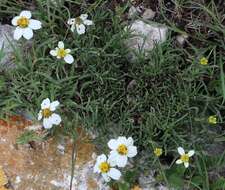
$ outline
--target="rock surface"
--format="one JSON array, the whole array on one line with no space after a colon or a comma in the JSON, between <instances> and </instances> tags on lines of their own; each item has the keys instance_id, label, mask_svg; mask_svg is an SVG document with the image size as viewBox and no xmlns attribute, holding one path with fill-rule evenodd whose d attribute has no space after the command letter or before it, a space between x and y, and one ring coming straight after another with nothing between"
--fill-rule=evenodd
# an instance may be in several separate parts
<instances>
[{"instance_id":1,"label":"rock surface","mask_svg":"<svg viewBox=\"0 0 225 190\"><path fill-rule=\"evenodd\" d=\"M9 25L1 25L0 23L0 51L3 50L3 57L0 57L0 71L3 70L7 69L8 68L12 68L16 66L12 63L13 56L13 52L14 52L12 45L14 46L16 43L14 39L13 38L13 32L15 28Z\"/></svg>"},{"instance_id":2,"label":"rock surface","mask_svg":"<svg viewBox=\"0 0 225 190\"><path fill-rule=\"evenodd\" d=\"M145 175L143 173L139 178L139 183L142 188L142 190L169 190L168 188L162 185L157 185L156 187L155 183L156 185L156 181L154 177L152 176L154 176L153 172L149 172L149 173Z\"/></svg>"},{"instance_id":3,"label":"rock surface","mask_svg":"<svg viewBox=\"0 0 225 190\"><path fill-rule=\"evenodd\" d=\"M33 147L26 145L16 145L16 138L22 134L27 126L31 125L31 122L25 120L18 117L12 117L8 123L4 120L0 120L0 165L2 165L5 172L13 189L20 190L69 190L71 175L71 159L73 143L68 138L63 145L59 144L57 140L51 138L44 142L40 143ZM88 142L88 136L83 134L78 142L77 140L77 155L74 178L72 186L72 190L95 190L99 189L104 190L108 190L108 187L105 186L101 178L95 174L93 174L93 167L95 160L95 149L94 145ZM60 151L64 145L63 152Z\"/></svg>"},{"instance_id":4,"label":"rock surface","mask_svg":"<svg viewBox=\"0 0 225 190\"><path fill-rule=\"evenodd\" d=\"M126 42L126 46L132 50L138 52L142 49L147 57L147 52L153 49L156 45L156 44L160 44L166 41L168 29L166 26L160 24L154 23L149 24L144 22L140 20L136 20L135 22L131 24L129 28L132 34L132 37ZM135 58L134 54L132 54L131 59L132 60L136 59Z\"/></svg>"},{"instance_id":5,"label":"rock surface","mask_svg":"<svg viewBox=\"0 0 225 190\"><path fill-rule=\"evenodd\" d=\"M18 190L70 190L71 172L71 160L73 145L72 141L69 139L64 139L62 142L57 139L50 138L44 142L41 142L28 145L18 145L15 140L26 130L40 130L40 125L33 125L30 121L18 116L9 117L9 120L0 120L0 167L2 167L9 181L5 190L9 190L13 189ZM93 168L97 156L95 153L95 146L90 143L90 136L85 133L82 129L78 129L79 139L76 143L76 159L73 182L72 185L72 190L111 190L104 182L102 177L93 173ZM139 177L139 186L135 186L132 190L166 190L168 189L162 186L155 187L155 180L152 173L147 174ZM0 184L0 190L1 188L1 182Z\"/></svg>"},{"instance_id":6,"label":"rock surface","mask_svg":"<svg viewBox=\"0 0 225 190\"><path fill-rule=\"evenodd\" d=\"M144 20L145 19L151 20L155 17L156 13L156 11L155 13L152 9L146 9L143 14L142 16Z\"/></svg>"}]
</instances>

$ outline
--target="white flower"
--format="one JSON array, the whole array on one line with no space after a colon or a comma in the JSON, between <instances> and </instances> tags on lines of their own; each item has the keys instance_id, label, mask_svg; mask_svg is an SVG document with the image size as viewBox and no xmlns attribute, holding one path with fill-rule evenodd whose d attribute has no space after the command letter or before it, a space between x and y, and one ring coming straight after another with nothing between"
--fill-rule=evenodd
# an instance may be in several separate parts
<instances>
[{"instance_id":1,"label":"white flower","mask_svg":"<svg viewBox=\"0 0 225 190\"><path fill-rule=\"evenodd\" d=\"M64 59L65 62L69 64L72 64L74 61L74 59L72 55L70 54L71 50L69 49L64 49L64 43L61 41L58 42L58 47L55 48L55 50L51 50L50 53L52 56L56 56L59 59Z\"/></svg>"},{"instance_id":2,"label":"white flower","mask_svg":"<svg viewBox=\"0 0 225 190\"><path fill-rule=\"evenodd\" d=\"M109 159L108 157L108 160L105 154L103 154L99 156L98 155L96 163L94 167L94 173L101 173L102 176L106 182L108 182L112 179L111 178L115 180L119 180L121 176L121 172L117 169L114 168L116 165L114 161Z\"/></svg>"},{"instance_id":3,"label":"white flower","mask_svg":"<svg viewBox=\"0 0 225 190\"><path fill-rule=\"evenodd\" d=\"M19 40L22 36L26 39L28 40L32 38L33 36L33 30L37 30L41 28L41 22L37 20L31 19L31 15L32 16L30 11L22 11L19 16L14 17L11 22L12 22L12 25L16 26L16 28L14 32L14 38L15 40Z\"/></svg>"},{"instance_id":4,"label":"white flower","mask_svg":"<svg viewBox=\"0 0 225 190\"><path fill-rule=\"evenodd\" d=\"M125 137L118 137L118 139L111 139L108 143L109 148L113 151L110 152L110 159L116 160L115 161L118 167L125 167L126 163L127 165L128 158L131 158L137 155L137 147L135 146L133 146L133 141L132 137L129 137L128 139Z\"/></svg>"},{"instance_id":5,"label":"white flower","mask_svg":"<svg viewBox=\"0 0 225 190\"><path fill-rule=\"evenodd\" d=\"M93 21L87 19L88 17L88 15L86 14L82 14L78 17L69 19L67 23L69 24L67 25L71 25L71 30L73 33L76 28L77 33L80 35L85 33L85 25L90 26L88 25L93 25Z\"/></svg>"},{"instance_id":6,"label":"white flower","mask_svg":"<svg viewBox=\"0 0 225 190\"><path fill-rule=\"evenodd\" d=\"M54 113L54 112L59 105L59 102L57 101L50 102L50 100L51 99L47 98L43 100L41 104L41 109L38 114L38 120L41 120L43 117L43 124L44 128L48 129L52 128L53 125L59 125L61 123L61 119L60 115Z\"/></svg>"},{"instance_id":7,"label":"white flower","mask_svg":"<svg viewBox=\"0 0 225 190\"><path fill-rule=\"evenodd\" d=\"M179 158L176 162L176 164L180 164L184 163L184 165L187 169L189 166L189 161L190 157L194 155L195 153L195 151L193 150L191 150L187 153L185 153L184 149L182 147L178 147L178 150L177 148L179 155L180 153L180 160Z\"/></svg>"}]
</instances>

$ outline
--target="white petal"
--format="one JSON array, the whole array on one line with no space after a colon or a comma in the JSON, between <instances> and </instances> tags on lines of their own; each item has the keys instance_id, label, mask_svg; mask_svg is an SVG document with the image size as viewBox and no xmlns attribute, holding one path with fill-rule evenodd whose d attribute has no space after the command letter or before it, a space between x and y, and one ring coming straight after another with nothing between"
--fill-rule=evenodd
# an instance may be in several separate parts
<instances>
[{"instance_id":1,"label":"white petal","mask_svg":"<svg viewBox=\"0 0 225 190\"><path fill-rule=\"evenodd\" d=\"M41 28L42 27L42 23L40 21L32 19L30 19L29 22L29 27L34 30L37 30Z\"/></svg>"},{"instance_id":2,"label":"white petal","mask_svg":"<svg viewBox=\"0 0 225 190\"><path fill-rule=\"evenodd\" d=\"M112 150L116 150L117 149L119 144L118 144L116 139L111 139L108 143L108 147Z\"/></svg>"},{"instance_id":3,"label":"white petal","mask_svg":"<svg viewBox=\"0 0 225 190\"><path fill-rule=\"evenodd\" d=\"M85 25L81 24L80 25L76 25L76 29L78 34L80 35L85 33Z\"/></svg>"},{"instance_id":4,"label":"white petal","mask_svg":"<svg viewBox=\"0 0 225 190\"><path fill-rule=\"evenodd\" d=\"M33 36L33 30L30 28L24 28L23 31L23 37L28 40L32 38Z\"/></svg>"},{"instance_id":5,"label":"white petal","mask_svg":"<svg viewBox=\"0 0 225 190\"><path fill-rule=\"evenodd\" d=\"M72 64L74 61L74 59L72 55L68 54L64 57L65 62L69 64Z\"/></svg>"},{"instance_id":6,"label":"white petal","mask_svg":"<svg viewBox=\"0 0 225 190\"><path fill-rule=\"evenodd\" d=\"M64 49L64 43L61 41L58 42L58 46L60 49Z\"/></svg>"},{"instance_id":7,"label":"white petal","mask_svg":"<svg viewBox=\"0 0 225 190\"><path fill-rule=\"evenodd\" d=\"M26 17L26 18L30 19L31 17L32 16L30 11L22 11L20 14L20 16Z\"/></svg>"},{"instance_id":8,"label":"white petal","mask_svg":"<svg viewBox=\"0 0 225 190\"><path fill-rule=\"evenodd\" d=\"M126 137L121 136L119 137L118 138L118 144L122 144L126 145L127 144L127 140Z\"/></svg>"},{"instance_id":9,"label":"white petal","mask_svg":"<svg viewBox=\"0 0 225 190\"><path fill-rule=\"evenodd\" d=\"M184 162L180 159L179 158L176 162L176 164L182 164Z\"/></svg>"},{"instance_id":10,"label":"white petal","mask_svg":"<svg viewBox=\"0 0 225 190\"><path fill-rule=\"evenodd\" d=\"M99 168L99 163L97 161L94 167L94 173L100 173L101 172Z\"/></svg>"},{"instance_id":11,"label":"white petal","mask_svg":"<svg viewBox=\"0 0 225 190\"><path fill-rule=\"evenodd\" d=\"M119 156L117 152L115 153L117 154L110 154L108 159L107 162L111 165L109 166L113 167L117 165L117 160L116 162L117 156ZM115 157L115 155L116 155L116 156Z\"/></svg>"},{"instance_id":12,"label":"white petal","mask_svg":"<svg viewBox=\"0 0 225 190\"><path fill-rule=\"evenodd\" d=\"M43 123L43 125L45 129L49 129L52 128L52 124L53 125L50 118L44 118Z\"/></svg>"},{"instance_id":13,"label":"white petal","mask_svg":"<svg viewBox=\"0 0 225 190\"><path fill-rule=\"evenodd\" d=\"M73 25L75 22L75 18L70 18L72 19L68 19L67 24L69 25Z\"/></svg>"},{"instance_id":14,"label":"white petal","mask_svg":"<svg viewBox=\"0 0 225 190\"><path fill-rule=\"evenodd\" d=\"M75 25L73 25L71 26L71 30L73 33L76 27L75 26Z\"/></svg>"},{"instance_id":15,"label":"white petal","mask_svg":"<svg viewBox=\"0 0 225 190\"><path fill-rule=\"evenodd\" d=\"M189 163L187 162L184 163L185 168L188 168L189 167Z\"/></svg>"},{"instance_id":16,"label":"white petal","mask_svg":"<svg viewBox=\"0 0 225 190\"><path fill-rule=\"evenodd\" d=\"M42 118L42 110L40 110L38 114L38 120L41 120Z\"/></svg>"},{"instance_id":17,"label":"white petal","mask_svg":"<svg viewBox=\"0 0 225 190\"><path fill-rule=\"evenodd\" d=\"M51 111L55 111L56 109L59 105L60 104L59 101L52 101L54 102L50 103L50 109Z\"/></svg>"},{"instance_id":18,"label":"white petal","mask_svg":"<svg viewBox=\"0 0 225 190\"><path fill-rule=\"evenodd\" d=\"M52 124L59 125L61 122L62 121L60 115L53 113L49 119L50 119Z\"/></svg>"},{"instance_id":19,"label":"white petal","mask_svg":"<svg viewBox=\"0 0 225 190\"><path fill-rule=\"evenodd\" d=\"M71 51L70 49L66 49L65 51L68 55Z\"/></svg>"},{"instance_id":20,"label":"white petal","mask_svg":"<svg viewBox=\"0 0 225 190\"><path fill-rule=\"evenodd\" d=\"M111 178L115 180L119 180L121 176L121 172L117 169L113 168L111 168L108 173L108 174Z\"/></svg>"},{"instance_id":21,"label":"white petal","mask_svg":"<svg viewBox=\"0 0 225 190\"><path fill-rule=\"evenodd\" d=\"M195 151L194 150L190 150L188 153L189 158L190 157L194 155L195 153Z\"/></svg>"},{"instance_id":22,"label":"white petal","mask_svg":"<svg viewBox=\"0 0 225 190\"><path fill-rule=\"evenodd\" d=\"M135 146L128 146L128 152L127 156L131 158L137 155L137 147Z\"/></svg>"},{"instance_id":23,"label":"white petal","mask_svg":"<svg viewBox=\"0 0 225 190\"><path fill-rule=\"evenodd\" d=\"M47 98L43 100L41 104L41 109L45 109L50 107L50 100L51 99Z\"/></svg>"},{"instance_id":24,"label":"white petal","mask_svg":"<svg viewBox=\"0 0 225 190\"><path fill-rule=\"evenodd\" d=\"M105 154L101 154L101 155L97 157L97 162L106 162L107 158Z\"/></svg>"},{"instance_id":25,"label":"white petal","mask_svg":"<svg viewBox=\"0 0 225 190\"><path fill-rule=\"evenodd\" d=\"M57 51L55 50L51 50L50 53L52 56L57 56Z\"/></svg>"},{"instance_id":26,"label":"white petal","mask_svg":"<svg viewBox=\"0 0 225 190\"><path fill-rule=\"evenodd\" d=\"M88 25L93 25L93 21L89 20L84 20L83 22L84 24L90 26Z\"/></svg>"},{"instance_id":27,"label":"white petal","mask_svg":"<svg viewBox=\"0 0 225 190\"><path fill-rule=\"evenodd\" d=\"M129 137L127 140L127 146L132 146L134 142L132 137Z\"/></svg>"},{"instance_id":28,"label":"white petal","mask_svg":"<svg viewBox=\"0 0 225 190\"><path fill-rule=\"evenodd\" d=\"M13 36L15 40L18 40L22 37L23 33L23 29L19 28L21 27L16 27L15 31L14 32L14 36Z\"/></svg>"},{"instance_id":29,"label":"white petal","mask_svg":"<svg viewBox=\"0 0 225 190\"><path fill-rule=\"evenodd\" d=\"M178 147L178 149L177 149L179 154L182 155L186 154L185 153L184 149L182 147Z\"/></svg>"},{"instance_id":30,"label":"white petal","mask_svg":"<svg viewBox=\"0 0 225 190\"><path fill-rule=\"evenodd\" d=\"M84 20L83 21L87 19L88 18L88 14L81 14L80 17L80 19Z\"/></svg>"},{"instance_id":31,"label":"white petal","mask_svg":"<svg viewBox=\"0 0 225 190\"><path fill-rule=\"evenodd\" d=\"M13 18L11 22L13 24L11 25L17 26L17 22L20 17L21 16L17 16Z\"/></svg>"},{"instance_id":32,"label":"white petal","mask_svg":"<svg viewBox=\"0 0 225 190\"><path fill-rule=\"evenodd\" d=\"M109 182L111 180L109 176L107 175L109 174L103 173L102 172L102 176L106 182Z\"/></svg>"},{"instance_id":33,"label":"white petal","mask_svg":"<svg viewBox=\"0 0 225 190\"><path fill-rule=\"evenodd\" d=\"M116 159L117 163L117 166L120 167L125 167L127 163L128 159L127 156L123 156L119 155Z\"/></svg>"}]
</instances>

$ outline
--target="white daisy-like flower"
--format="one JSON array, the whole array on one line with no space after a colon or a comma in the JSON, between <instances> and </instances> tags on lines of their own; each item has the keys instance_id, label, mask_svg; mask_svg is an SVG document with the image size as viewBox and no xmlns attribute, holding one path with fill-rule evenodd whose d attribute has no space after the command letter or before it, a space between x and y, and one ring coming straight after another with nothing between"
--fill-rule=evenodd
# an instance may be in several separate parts
<instances>
[{"instance_id":1,"label":"white daisy-like flower","mask_svg":"<svg viewBox=\"0 0 225 190\"><path fill-rule=\"evenodd\" d=\"M99 156L98 155L96 163L94 167L94 173L101 173L102 176L106 182L108 182L112 179L111 178L115 180L119 180L121 176L121 172L118 169L114 168L116 165L116 163L112 160L109 157L108 160L105 154L103 154Z\"/></svg>"},{"instance_id":2,"label":"white daisy-like flower","mask_svg":"<svg viewBox=\"0 0 225 190\"><path fill-rule=\"evenodd\" d=\"M193 150L191 150L187 153L185 153L184 149L182 147L178 147L178 150L177 148L179 155L180 153L180 160L179 158L176 162L176 164L180 164L184 163L184 165L187 169L189 167L189 163L190 157L194 155L195 153L195 151Z\"/></svg>"},{"instance_id":3,"label":"white daisy-like flower","mask_svg":"<svg viewBox=\"0 0 225 190\"><path fill-rule=\"evenodd\" d=\"M43 125L45 129L49 129L52 128L53 125L59 125L61 123L61 119L60 115L59 115L55 113L54 112L59 105L59 102L57 101L50 102L50 100L51 99L47 98L43 100L41 104L41 109L38 114L38 120L39 120L43 119Z\"/></svg>"},{"instance_id":4,"label":"white daisy-like flower","mask_svg":"<svg viewBox=\"0 0 225 190\"><path fill-rule=\"evenodd\" d=\"M124 137L119 137L116 139L112 139L108 142L108 146L111 150L109 158L110 156L110 159L116 160L115 161L118 167L125 167L127 163L129 157L130 158L131 158L137 155L137 147L133 145L133 138L131 137L128 138Z\"/></svg>"},{"instance_id":5,"label":"white daisy-like flower","mask_svg":"<svg viewBox=\"0 0 225 190\"><path fill-rule=\"evenodd\" d=\"M71 25L71 30L73 33L76 28L76 30L79 35L84 34L86 29L85 25L90 26L88 25L93 25L93 21L92 21L88 19L87 20L88 16L87 14L82 14L78 17L69 19L67 23L69 25Z\"/></svg>"},{"instance_id":6,"label":"white daisy-like flower","mask_svg":"<svg viewBox=\"0 0 225 190\"><path fill-rule=\"evenodd\" d=\"M12 24L12 25L16 26L16 28L14 32L14 38L15 40L19 40L22 36L26 39L28 40L32 38L33 36L33 30L37 30L41 28L42 26L41 22L37 20L33 19L31 19L32 15L30 11L25 11L27 10L23 11L22 11L19 16L14 17L11 22Z\"/></svg>"},{"instance_id":7,"label":"white daisy-like flower","mask_svg":"<svg viewBox=\"0 0 225 190\"><path fill-rule=\"evenodd\" d=\"M57 47L53 50L50 51L50 54L53 56L57 57L59 59L64 59L64 60L66 63L71 64L74 62L74 59L72 55L70 54L71 50L69 49L64 49L64 43L61 41L58 42L58 47Z\"/></svg>"}]
</instances>

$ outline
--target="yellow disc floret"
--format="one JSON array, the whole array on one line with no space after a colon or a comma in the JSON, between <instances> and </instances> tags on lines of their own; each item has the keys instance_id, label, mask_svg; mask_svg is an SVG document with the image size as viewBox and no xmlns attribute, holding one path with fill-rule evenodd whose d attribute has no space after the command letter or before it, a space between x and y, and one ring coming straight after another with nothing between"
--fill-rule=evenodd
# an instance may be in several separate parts
<instances>
[{"instance_id":1,"label":"yellow disc floret","mask_svg":"<svg viewBox=\"0 0 225 190\"><path fill-rule=\"evenodd\" d=\"M128 151L127 146L123 144L122 144L118 146L117 150L119 154L123 155L127 155Z\"/></svg>"},{"instance_id":2,"label":"yellow disc floret","mask_svg":"<svg viewBox=\"0 0 225 190\"><path fill-rule=\"evenodd\" d=\"M102 174L103 173L107 173L110 169L110 165L106 162L102 162L99 166L99 168Z\"/></svg>"},{"instance_id":3,"label":"yellow disc floret","mask_svg":"<svg viewBox=\"0 0 225 190\"><path fill-rule=\"evenodd\" d=\"M208 123L213 124L217 124L217 117L215 116L209 116L208 121Z\"/></svg>"},{"instance_id":4,"label":"yellow disc floret","mask_svg":"<svg viewBox=\"0 0 225 190\"><path fill-rule=\"evenodd\" d=\"M154 153L157 157L161 156L162 154L162 149L160 148L155 148Z\"/></svg>"},{"instance_id":5,"label":"yellow disc floret","mask_svg":"<svg viewBox=\"0 0 225 190\"><path fill-rule=\"evenodd\" d=\"M43 117L46 118L50 117L52 115L52 111L48 108L44 109L43 108L42 113Z\"/></svg>"},{"instance_id":6,"label":"yellow disc floret","mask_svg":"<svg viewBox=\"0 0 225 190\"><path fill-rule=\"evenodd\" d=\"M57 56L61 58L64 58L67 54L67 53L65 49L62 48L57 51Z\"/></svg>"},{"instance_id":7,"label":"yellow disc floret","mask_svg":"<svg viewBox=\"0 0 225 190\"><path fill-rule=\"evenodd\" d=\"M75 18L75 22L78 26L79 25L83 23L83 21L80 17L76 17L78 18Z\"/></svg>"},{"instance_id":8,"label":"yellow disc floret","mask_svg":"<svg viewBox=\"0 0 225 190\"><path fill-rule=\"evenodd\" d=\"M22 17L17 20L17 25L22 28L24 28L28 27L29 23L29 19L25 17Z\"/></svg>"},{"instance_id":9,"label":"yellow disc floret","mask_svg":"<svg viewBox=\"0 0 225 190\"><path fill-rule=\"evenodd\" d=\"M188 154L184 154L180 156L182 157L180 158L182 162L186 162L184 163L189 162L189 155Z\"/></svg>"},{"instance_id":10,"label":"yellow disc floret","mask_svg":"<svg viewBox=\"0 0 225 190\"><path fill-rule=\"evenodd\" d=\"M203 65L207 65L208 63L208 59L204 57L200 59L200 64Z\"/></svg>"}]
</instances>

